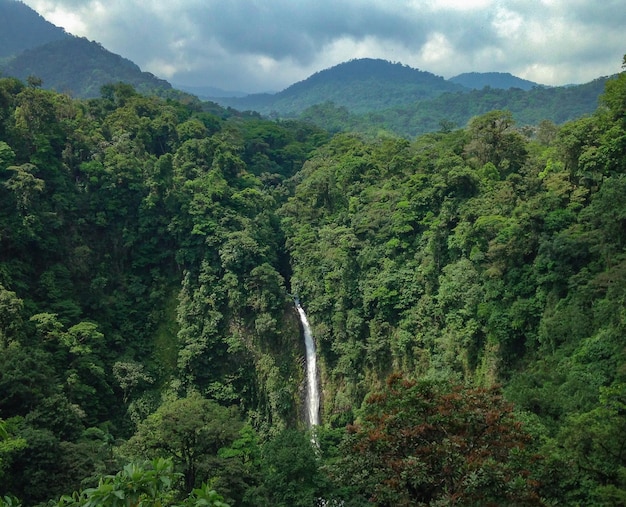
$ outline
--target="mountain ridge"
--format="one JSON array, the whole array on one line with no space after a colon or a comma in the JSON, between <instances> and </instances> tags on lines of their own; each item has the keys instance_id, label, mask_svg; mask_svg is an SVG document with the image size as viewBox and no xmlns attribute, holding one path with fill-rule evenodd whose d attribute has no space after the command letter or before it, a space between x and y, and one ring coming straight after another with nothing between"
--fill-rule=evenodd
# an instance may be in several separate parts
<instances>
[{"instance_id":1,"label":"mountain ridge","mask_svg":"<svg viewBox=\"0 0 626 507\"><path fill-rule=\"evenodd\" d=\"M183 98L189 94L174 89L170 83L148 72L142 71L138 65L123 56L110 52L98 42L75 36L46 20L34 10L22 2L14 0L0 0L0 71L2 75L14 77L24 81L31 76L41 79L43 88L70 94L79 98L92 98L99 97L101 87L107 84L122 82L130 84L141 93Z\"/></svg>"},{"instance_id":2,"label":"mountain ridge","mask_svg":"<svg viewBox=\"0 0 626 507\"><path fill-rule=\"evenodd\" d=\"M141 93L197 100L198 96L227 108L243 111L251 111L272 118L302 118L333 132L352 128L361 132L383 131L409 137L423 132L437 130L440 122L461 126L472 116L490 109L510 109L523 124L533 124L544 119L559 123L593 111L596 107L600 87L545 87L506 73L464 73L449 79L397 62L373 58L353 59L319 71L277 93L260 93L236 97L225 97L226 91L204 86L174 88L169 82L141 69L132 61L108 51L99 43L74 36L48 22L24 3L13 0L0 0L0 7L7 15L0 24L12 25L11 17L30 20L25 27L19 53L0 60L0 72L24 80L31 76L42 78L44 88L65 92L79 98L97 98L103 85L121 82L129 83ZM27 35L29 31L48 34L44 36ZM47 40L44 44L32 46L39 40ZM535 91L554 90L549 94ZM519 94L534 93L532 97ZM216 95L207 96L212 90Z\"/></svg>"},{"instance_id":3,"label":"mountain ridge","mask_svg":"<svg viewBox=\"0 0 626 507\"><path fill-rule=\"evenodd\" d=\"M225 107L232 107L236 109L251 109L264 114L276 113L286 115L298 114L307 108L320 103L330 101L358 113L408 104L418 100L433 98L445 92L463 91L463 86L446 81L443 77L399 63L395 63L382 59L363 58L350 60L317 72L275 94L253 94L240 98L211 97L212 100Z\"/></svg>"},{"instance_id":4,"label":"mountain ridge","mask_svg":"<svg viewBox=\"0 0 626 507\"><path fill-rule=\"evenodd\" d=\"M14 0L0 0L0 59L5 59L24 51L53 41L71 37L65 30L51 23L22 2Z\"/></svg>"},{"instance_id":5,"label":"mountain ridge","mask_svg":"<svg viewBox=\"0 0 626 507\"><path fill-rule=\"evenodd\" d=\"M103 85L115 82L124 82L132 85L140 92L145 93L174 91L171 84L147 72L143 72L134 62L107 50L99 43L79 37L72 36L65 39L57 40L23 51L12 59L3 69L4 73L23 80L32 75L42 79L45 88L63 92L69 92L79 98L92 98L100 96L100 89Z\"/></svg>"},{"instance_id":6,"label":"mountain ridge","mask_svg":"<svg viewBox=\"0 0 626 507\"><path fill-rule=\"evenodd\" d=\"M503 89L518 88L527 91L535 87L546 87L544 85L518 77L506 72L469 72L462 73L447 80L459 84L467 88L474 89L481 89L487 86L493 88Z\"/></svg>"}]
</instances>

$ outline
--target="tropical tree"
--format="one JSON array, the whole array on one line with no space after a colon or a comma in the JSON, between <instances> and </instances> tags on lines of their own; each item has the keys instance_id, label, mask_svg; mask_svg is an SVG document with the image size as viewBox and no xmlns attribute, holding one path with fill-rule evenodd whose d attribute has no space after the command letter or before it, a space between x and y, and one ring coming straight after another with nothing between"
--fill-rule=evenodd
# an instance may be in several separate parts
<instances>
[{"instance_id":1,"label":"tropical tree","mask_svg":"<svg viewBox=\"0 0 626 507\"><path fill-rule=\"evenodd\" d=\"M137 457L152 458L165 456L170 457L183 475L184 489L188 493L202 481L218 474L222 461L218 454L220 449L229 445L238 437L242 425L235 411L221 406L211 400L207 400L197 393L191 393L188 397L167 401L154 413L146 418L139 426L135 434L128 443L128 450Z\"/></svg>"},{"instance_id":2,"label":"tropical tree","mask_svg":"<svg viewBox=\"0 0 626 507\"><path fill-rule=\"evenodd\" d=\"M383 390L369 396L358 421L348 428L348 435L343 444L343 458L340 463L338 477L355 488L355 493L380 506L453 505L508 505L513 506L542 505L530 476L530 458L526 450L529 438L513 415L512 406L504 401L497 389L474 389L428 380L415 381L393 374Z\"/></svg>"},{"instance_id":3,"label":"tropical tree","mask_svg":"<svg viewBox=\"0 0 626 507\"><path fill-rule=\"evenodd\" d=\"M491 163L499 170L501 174L506 175L519 169L523 164L527 155L523 137L514 128L514 122L512 114L508 111L501 111L495 110L471 120L468 126L470 141L467 148L469 154L476 157L480 166Z\"/></svg>"},{"instance_id":4,"label":"tropical tree","mask_svg":"<svg viewBox=\"0 0 626 507\"><path fill-rule=\"evenodd\" d=\"M4 468L11 457L12 453L17 451L26 447L27 443L24 439L13 435L10 428L11 424L4 420L0 419L0 479L2 479Z\"/></svg>"},{"instance_id":5,"label":"tropical tree","mask_svg":"<svg viewBox=\"0 0 626 507\"><path fill-rule=\"evenodd\" d=\"M322 477L318 469L319 461L315 453L314 445L309 437L302 432L294 429L288 429L283 431L263 446L262 451L263 486L262 490L269 501L269 505L280 507L305 507L313 505L321 493Z\"/></svg>"},{"instance_id":6,"label":"tropical tree","mask_svg":"<svg viewBox=\"0 0 626 507\"><path fill-rule=\"evenodd\" d=\"M171 460L163 459L156 459L151 462L127 464L121 471L114 475L107 475L101 479L96 487L85 489L72 495L64 495L53 507L180 507L229 507L220 495L204 483L201 487L193 490L187 497L180 502L176 501L175 483L178 475L175 471ZM0 507L16 505L13 503L3 504L0 498Z\"/></svg>"}]
</instances>

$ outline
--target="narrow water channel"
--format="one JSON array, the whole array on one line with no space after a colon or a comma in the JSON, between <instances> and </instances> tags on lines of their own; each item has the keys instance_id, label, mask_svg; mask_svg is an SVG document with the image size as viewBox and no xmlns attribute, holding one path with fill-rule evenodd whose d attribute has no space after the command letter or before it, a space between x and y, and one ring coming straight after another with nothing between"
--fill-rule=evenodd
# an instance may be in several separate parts
<instances>
[{"instance_id":1,"label":"narrow water channel","mask_svg":"<svg viewBox=\"0 0 626 507\"><path fill-rule=\"evenodd\" d=\"M309 427L311 427L319 425L319 409L320 405L319 388L319 382L317 373L316 356L316 350L310 326L305 312L301 306L297 297L295 303L303 328L306 353L307 387L306 405L307 409L307 414Z\"/></svg>"}]
</instances>

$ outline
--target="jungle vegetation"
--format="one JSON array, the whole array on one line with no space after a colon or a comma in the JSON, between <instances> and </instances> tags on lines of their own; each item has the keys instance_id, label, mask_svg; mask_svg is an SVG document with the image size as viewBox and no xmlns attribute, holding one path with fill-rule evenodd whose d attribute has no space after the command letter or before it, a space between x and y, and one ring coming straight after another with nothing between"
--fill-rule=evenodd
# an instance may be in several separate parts
<instances>
[{"instance_id":1,"label":"jungle vegetation","mask_svg":"<svg viewBox=\"0 0 626 507\"><path fill-rule=\"evenodd\" d=\"M139 94L130 84L104 85L99 98L78 99L40 88L37 80L0 79L0 505L175 505L312 506L320 499L344 505L624 505L626 491L626 72L608 80L597 111L561 125L548 121L518 129L510 110L495 109L473 117L463 129L450 126L415 138L331 133L304 121L263 119L195 101L183 102ZM322 392L322 424L310 435L302 422L303 346L291 294L298 294L317 339Z\"/></svg>"}]
</instances>

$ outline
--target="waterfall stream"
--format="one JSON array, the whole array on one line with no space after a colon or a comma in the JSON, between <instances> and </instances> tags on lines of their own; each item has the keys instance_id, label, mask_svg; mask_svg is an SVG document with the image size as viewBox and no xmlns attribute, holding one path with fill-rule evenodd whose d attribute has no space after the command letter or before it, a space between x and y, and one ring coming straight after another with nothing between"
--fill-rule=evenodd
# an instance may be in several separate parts
<instances>
[{"instance_id":1,"label":"waterfall stream","mask_svg":"<svg viewBox=\"0 0 626 507\"><path fill-rule=\"evenodd\" d=\"M311 427L319 425L319 412L320 402L318 386L319 386L317 373L316 358L316 351L315 344L307 317L297 298L295 298L295 304L303 327L306 352L307 388L306 404L309 427Z\"/></svg>"}]
</instances>

